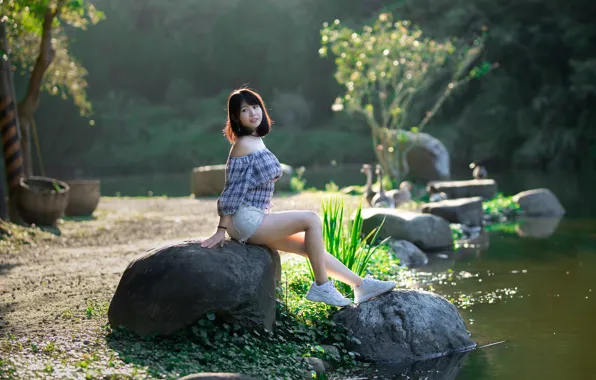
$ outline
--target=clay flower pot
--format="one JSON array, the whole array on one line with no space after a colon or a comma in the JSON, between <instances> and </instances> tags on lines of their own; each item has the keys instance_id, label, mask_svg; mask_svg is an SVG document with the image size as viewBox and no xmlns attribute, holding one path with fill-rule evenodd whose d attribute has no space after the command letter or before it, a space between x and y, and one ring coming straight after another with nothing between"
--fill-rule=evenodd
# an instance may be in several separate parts
<instances>
[{"instance_id":1,"label":"clay flower pot","mask_svg":"<svg viewBox=\"0 0 596 380\"><path fill-rule=\"evenodd\" d=\"M100 180L69 180L64 182L66 182L70 188L68 204L65 211L65 216L91 216L95 210L100 200L101 193L100 190Z\"/></svg>"},{"instance_id":2,"label":"clay flower pot","mask_svg":"<svg viewBox=\"0 0 596 380\"><path fill-rule=\"evenodd\" d=\"M17 205L20 216L25 222L42 226L53 226L57 220L62 216L68 203L69 193L69 186L64 182L52 178L36 176L21 178L17 195Z\"/></svg>"}]
</instances>

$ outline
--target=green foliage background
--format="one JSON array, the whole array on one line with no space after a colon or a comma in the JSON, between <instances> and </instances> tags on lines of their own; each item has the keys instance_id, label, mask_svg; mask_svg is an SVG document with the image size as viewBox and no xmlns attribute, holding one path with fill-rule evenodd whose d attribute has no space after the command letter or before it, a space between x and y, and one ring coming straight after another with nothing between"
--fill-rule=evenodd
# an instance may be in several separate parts
<instances>
[{"instance_id":1,"label":"green foliage background","mask_svg":"<svg viewBox=\"0 0 596 380\"><path fill-rule=\"evenodd\" d=\"M483 60L499 63L499 68L481 81L475 81L450 99L425 131L438 136L449 148L455 165L481 159L491 166L569 167L596 162L596 111L592 108L596 92L596 27L589 15L595 14L596 3L587 0L494 2L487 0L395 0L391 2L343 0L256 0L248 5L238 0L185 0L174 3L158 0L97 0L95 6L105 13L106 19L84 31L66 28L74 55L88 71L88 95L94 110L92 127L69 100L44 95L37 116L43 158L48 174L69 176L82 167L86 176L160 172L184 172L195 166L224 162L229 146L220 134L225 118L225 99L230 90L245 84L262 92L276 124L267 142L283 162L297 166L374 160L369 131L364 120L344 114L334 114L329 107L342 90L333 77L335 70L333 60L319 58L321 23L338 18L355 28L371 23L380 11L391 11L396 19L410 19L434 38L470 38L485 25L489 29ZM408 117L418 121L433 103L420 100ZM17 75L15 84L20 97L26 89L26 79Z\"/></svg>"}]
</instances>

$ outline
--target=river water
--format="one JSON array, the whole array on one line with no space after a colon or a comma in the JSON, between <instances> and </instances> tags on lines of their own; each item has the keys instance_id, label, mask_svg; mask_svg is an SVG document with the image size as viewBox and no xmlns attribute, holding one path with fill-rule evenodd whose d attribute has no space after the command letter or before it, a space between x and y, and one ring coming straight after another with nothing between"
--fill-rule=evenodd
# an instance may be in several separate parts
<instances>
[{"instance_id":1,"label":"river water","mask_svg":"<svg viewBox=\"0 0 596 380\"><path fill-rule=\"evenodd\" d=\"M515 172L493 175L498 182L500 190L509 195L531 188L548 187L558 196L567 211L565 218L545 220L528 220L488 231L483 248L462 250L446 258L433 257L429 266L418 270L428 276L435 291L443 296L460 300L457 305L473 338L480 346L498 342L506 342L475 350L468 354L400 368L378 367L362 373L353 379L456 379L460 380L483 379L505 380L520 379L596 379L593 344L596 338L596 196L596 173L534 173ZM454 281L441 281L449 272L454 274Z\"/></svg>"}]
</instances>

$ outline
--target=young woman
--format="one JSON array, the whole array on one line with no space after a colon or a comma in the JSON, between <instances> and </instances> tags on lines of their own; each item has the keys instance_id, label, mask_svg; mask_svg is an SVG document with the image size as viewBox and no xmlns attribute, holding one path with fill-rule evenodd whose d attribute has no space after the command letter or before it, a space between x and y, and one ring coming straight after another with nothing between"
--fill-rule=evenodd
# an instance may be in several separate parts
<instances>
[{"instance_id":1,"label":"young woman","mask_svg":"<svg viewBox=\"0 0 596 380\"><path fill-rule=\"evenodd\" d=\"M245 243L264 245L272 249L298 254L308 258L314 271L315 279L306 296L308 300L339 306L346 306L353 303L338 291L328 277L328 271L335 278L353 287L356 304L394 289L396 283L392 281L380 281L368 277L364 279L354 273L325 250L322 232L322 221L316 213L308 211L269 212L275 183L282 175L282 168L275 155L267 149L263 142L262 138L270 132L271 122L260 94L248 89L241 89L232 92L228 99L228 118L224 131L225 137L233 144L227 161L225 186L217 202L218 213L220 218L216 233L202 243L203 247L223 246L226 230L232 239Z\"/></svg>"}]
</instances>

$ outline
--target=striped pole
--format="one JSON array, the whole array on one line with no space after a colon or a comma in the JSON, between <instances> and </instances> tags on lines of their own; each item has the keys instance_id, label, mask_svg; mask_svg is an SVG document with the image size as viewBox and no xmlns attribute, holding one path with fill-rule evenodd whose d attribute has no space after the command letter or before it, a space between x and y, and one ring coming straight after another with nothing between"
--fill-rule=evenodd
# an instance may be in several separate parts
<instances>
[{"instance_id":1,"label":"striped pole","mask_svg":"<svg viewBox=\"0 0 596 380\"><path fill-rule=\"evenodd\" d=\"M20 178L24 176L23 160L20 139L20 131L18 123L18 112L15 100L15 94L9 52L6 24L5 20L0 20L0 132L2 137L3 153L6 177L9 199L8 207L6 207L5 196L0 192L1 214L1 218L7 221L7 216L14 221L19 220L19 214L16 205L16 199Z\"/></svg>"},{"instance_id":2,"label":"striped pole","mask_svg":"<svg viewBox=\"0 0 596 380\"><path fill-rule=\"evenodd\" d=\"M11 96L0 98L0 130L2 138L3 152L7 182L10 198L14 195L15 191L18 187L20 178L24 176L23 160L19 134L17 127L17 118L16 105Z\"/></svg>"}]
</instances>

